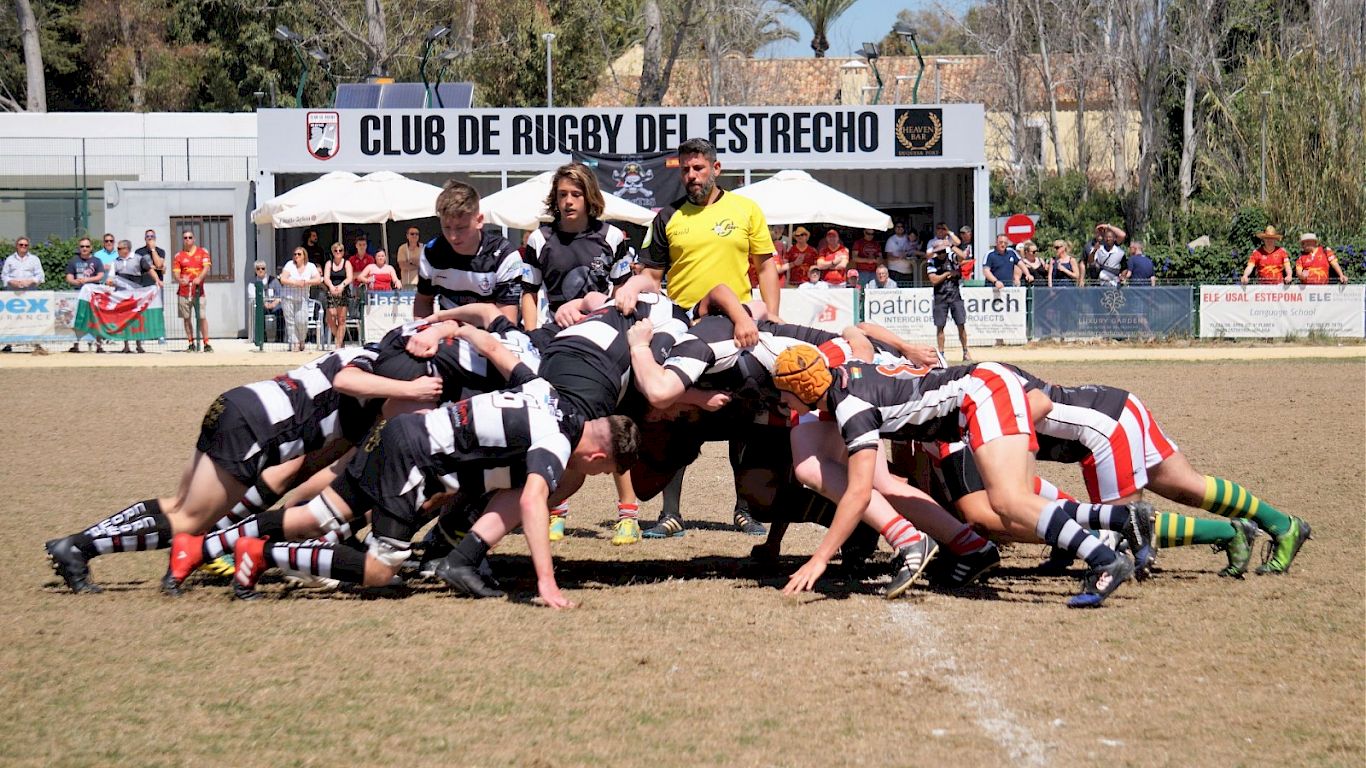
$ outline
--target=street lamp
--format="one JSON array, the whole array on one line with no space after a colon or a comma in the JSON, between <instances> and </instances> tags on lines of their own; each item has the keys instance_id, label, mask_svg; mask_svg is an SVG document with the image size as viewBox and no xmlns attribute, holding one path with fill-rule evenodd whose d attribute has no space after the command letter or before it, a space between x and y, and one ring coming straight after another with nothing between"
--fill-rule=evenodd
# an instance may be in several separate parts
<instances>
[{"instance_id":1,"label":"street lamp","mask_svg":"<svg viewBox=\"0 0 1366 768\"><path fill-rule=\"evenodd\" d=\"M1267 149L1267 100L1271 94L1271 90L1262 90L1258 92L1261 97L1261 142L1260 195L1262 206L1266 206L1266 171Z\"/></svg>"},{"instance_id":2,"label":"street lamp","mask_svg":"<svg viewBox=\"0 0 1366 768\"><path fill-rule=\"evenodd\" d=\"M894 24L893 32L911 45L917 59L919 67L912 90L912 103L918 103L918 89L925 66L924 58L919 48L915 29L905 22L899 21Z\"/></svg>"},{"instance_id":3,"label":"street lamp","mask_svg":"<svg viewBox=\"0 0 1366 768\"><path fill-rule=\"evenodd\" d=\"M278 25L275 30L274 34L277 39L290 42L298 60L300 68L300 74L296 91L296 107L303 108L303 96L308 74L308 66L303 45L303 38L285 25Z\"/></svg>"},{"instance_id":4,"label":"street lamp","mask_svg":"<svg viewBox=\"0 0 1366 768\"><path fill-rule=\"evenodd\" d=\"M935 73L936 78L935 87L935 99L936 103L942 103L942 89L941 70L942 66L953 63L949 59L941 57L935 59L936 70Z\"/></svg>"},{"instance_id":5,"label":"street lamp","mask_svg":"<svg viewBox=\"0 0 1366 768\"><path fill-rule=\"evenodd\" d=\"M438 107L444 109L444 101L441 92L440 86L444 79L444 74L449 64L459 57L459 53L454 49L448 49L439 56L441 63L438 69L435 91Z\"/></svg>"},{"instance_id":6,"label":"street lamp","mask_svg":"<svg viewBox=\"0 0 1366 768\"><path fill-rule=\"evenodd\" d=\"M880 57L880 46L876 43L864 43L862 48L855 53L866 59L873 71L877 83L872 103L873 105L877 105L880 101L883 89L883 82L876 64L877 59Z\"/></svg>"},{"instance_id":7,"label":"street lamp","mask_svg":"<svg viewBox=\"0 0 1366 768\"><path fill-rule=\"evenodd\" d=\"M552 44L556 37L555 33L551 32L546 32L541 35L546 45L546 108L553 108L553 71Z\"/></svg>"},{"instance_id":8,"label":"street lamp","mask_svg":"<svg viewBox=\"0 0 1366 768\"><path fill-rule=\"evenodd\" d=\"M430 30L425 36L424 47L420 62L420 76L424 87L425 101L429 106L432 99L432 90L427 78L426 69L431 50L435 42L447 36L451 31L449 27L444 25L438 25Z\"/></svg>"}]
</instances>

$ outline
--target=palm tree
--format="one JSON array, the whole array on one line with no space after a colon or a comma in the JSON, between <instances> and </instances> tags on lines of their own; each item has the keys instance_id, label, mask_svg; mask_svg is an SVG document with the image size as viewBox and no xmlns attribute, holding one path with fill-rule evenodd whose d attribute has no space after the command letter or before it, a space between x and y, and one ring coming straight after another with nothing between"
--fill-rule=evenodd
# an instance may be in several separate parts
<instances>
[{"instance_id":1,"label":"palm tree","mask_svg":"<svg viewBox=\"0 0 1366 768\"><path fill-rule=\"evenodd\" d=\"M824 58L829 46L827 31L830 25L856 2L856 0L778 0L807 21L813 32L811 46L817 58Z\"/></svg>"}]
</instances>

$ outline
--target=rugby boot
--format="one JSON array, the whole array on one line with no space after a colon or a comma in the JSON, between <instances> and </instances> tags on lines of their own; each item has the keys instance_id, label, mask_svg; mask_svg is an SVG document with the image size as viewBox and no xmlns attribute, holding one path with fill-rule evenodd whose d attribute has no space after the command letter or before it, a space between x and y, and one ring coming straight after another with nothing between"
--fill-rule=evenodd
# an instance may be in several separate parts
<instances>
[{"instance_id":1,"label":"rugby boot","mask_svg":"<svg viewBox=\"0 0 1366 768\"><path fill-rule=\"evenodd\" d=\"M261 596L255 589L257 583L268 566L264 551L266 543L264 539L243 536L234 544L233 557L236 565L233 586L235 599L254 600Z\"/></svg>"},{"instance_id":2,"label":"rugby boot","mask_svg":"<svg viewBox=\"0 0 1366 768\"><path fill-rule=\"evenodd\" d=\"M1241 579L1247 571L1253 552L1253 543L1258 533L1258 527L1248 519L1234 519L1230 520L1234 530L1234 536L1230 541L1213 544L1212 548L1215 552L1224 551L1228 560L1228 566L1218 572L1221 577L1232 577Z\"/></svg>"},{"instance_id":3,"label":"rugby boot","mask_svg":"<svg viewBox=\"0 0 1366 768\"><path fill-rule=\"evenodd\" d=\"M637 519L624 517L618 519L614 526L614 533L612 544L618 546L635 544L641 541L642 533Z\"/></svg>"},{"instance_id":4,"label":"rugby boot","mask_svg":"<svg viewBox=\"0 0 1366 768\"><path fill-rule=\"evenodd\" d=\"M905 593L923 573L938 551L938 545L936 541L922 532L919 540L900 548L893 559L893 565L897 566L897 571L884 592L885 599L891 600L899 597Z\"/></svg>"},{"instance_id":5,"label":"rugby boot","mask_svg":"<svg viewBox=\"0 0 1366 768\"><path fill-rule=\"evenodd\" d=\"M235 571L235 565L230 554L224 553L216 558L206 562L199 566L201 570L208 575L225 579L231 577Z\"/></svg>"},{"instance_id":6,"label":"rugby boot","mask_svg":"<svg viewBox=\"0 0 1366 768\"><path fill-rule=\"evenodd\" d=\"M1090 569L1084 578L1082 591L1067 600L1067 606L1073 608L1096 608L1124 582L1133 576L1134 568L1132 561L1125 555L1119 553L1113 563L1097 568Z\"/></svg>"},{"instance_id":7,"label":"rugby boot","mask_svg":"<svg viewBox=\"0 0 1366 768\"><path fill-rule=\"evenodd\" d=\"M1153 507L1149 502L1137 501L1128 505L1128 516L1121 533L1134 557L1135 578L1141 581L1148 577L1148 569L1155 557L1153 530Z\"/></svg>"},{"instance_id":8,"label":"rugby boot","mask_svg":"<svg viewBox=\"0 0 1366 768\"><path fill-rule=\"evenodd\" d=\"M60 576L68 588L78 594L85 593L92 594L101 593L103 589L89 580L88 559L72 541L73 536L47 541L45 547L46 555L56 575Z\"/></svg>"},{"instance_id":9,"label":"rugby boot","mask_svg":"<svg viewBox=\"0 0 1366 768\"><path fill-rule=\"evenodd\" d=\"M989 542L974 552L963 555L946 553L936 560L934 568L928 578L933 586L940 588L954 589L966 586L980 579L1000 565L1000 553L995 544Z\"/></svg>"},{"instance_id":10,"label":"rugby boot","mask_svg":"<svg viewBox=\"0 0 1366 768\"><path fill-rule=\"evenodd\" d=\"M505 593L490 586L480 574L478 569L473 566L452 564L449 559L444 559L436 567L436 575L448 584L456 593L479 599L504 597Z\"/></svg>"},{"instance_id":11,"label":"rugby boot","mask_svg":"<svg viewBox=\"0 0 1366 768\"><path fill-rule=\"evenodd\" d=\"M742 533L753 536L763 536L767 535L767 531L765 527L754 518L746 507L742 506L737 506L734 511L734 523L737 530Z\"/></svg>"},{"instance_id":12,"label":"rugby boot","mask_svg":"<svg viewBox=\"0 0 1366 768\"><path fill-rule=\"evenodd\" d=\"M203 536L183 533L173 535L170 558L168 569L161 582L161 588L164 593L171 596L179 596L183 594L183 583L202 563Z\"/></svg>"},{"instance_id":13,"label":"rugby boot","mask_svg":"<svg viewBox=\"0 0 1366 768\"><path fill-rule=\"evenodd\" d=\"M683 537L685 533L683 520L679 517L674 515L661 515L657 523L653 526L642 531L642 538L660 539L664 538Z\"/></svg>"},{"instance_id":14,"label":"rugby boot","mask_svg":"<svg viewBox=\"0 0 1366 768\"><path fill-rule=\"evenodd\" d=\"M1271 539L1266 546L1263 562L1256 570L1258 575L1274 574L1279 575L1287 572L1304 542L1312 537L1312 532L1308 523L1299 517L1290 516L1291 526L1284 535L1269 534Z\"/></svg>"},{"instance_id":15,"label":"rugby boot","mask_svg":"<svg viewBox=\"0 0 1366 768\"><path fill-rule=\"evenodd\" d=\"M566 534L566 520L564 515L552 515L549 524L549 540L553 542L559 541L564 539Z\"/></svg>"}]
</instances>

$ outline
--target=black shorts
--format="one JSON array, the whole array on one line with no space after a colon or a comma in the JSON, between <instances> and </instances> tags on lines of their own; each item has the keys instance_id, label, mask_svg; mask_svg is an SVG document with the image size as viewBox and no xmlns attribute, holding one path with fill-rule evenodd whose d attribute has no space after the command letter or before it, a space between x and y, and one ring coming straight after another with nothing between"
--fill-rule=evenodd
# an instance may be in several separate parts
<instances>
[{"instance_id":1,"label":"black shorts","mask_svg":"<svg viewBox=\"0 0 1366 768\"><path fill-rule=\"evenodd\" d=\"M241 388L237 388L222 394L211 403L202 421L196 448L240 483L249 487L255 484L264 469L281 462L281 445L292 446L296 440L301 447L302 440L297 434L297 425L292 420L280 425L271 424L261 414L260 402L251 391ZM297 450L290 448L291 455L297 455Z\"/></svg>"},{"instance_id":2,"label":"black shorts","mask_svg":"<svg viewBox=\"0 0 1366 768\"><path fill-rule=\"evenodd\" d=\"M438 478L456 468L439 466L439 458L430 455L429 440L424 424L424 415L405 414L375 424L358 449L345 471L333 482L332 489L350 506L354 517L370 511L372 531L378 536L404 541L408 540L432 517L422 509L433 495L450 490Z\"/></svg>"},{"instance_id":3,"label":"black shorts","mask_svg":"<svg viewBox=\"0 0 1366 768\"><path fill-rule=\"evenodd\" d=\"M965 306L961 298L950 301L941 301L936 298L932 305L932 314L934 326L938 329L943 329L946 325L947 320L950 315L957 327L964 327L966 318Z\"/></svg>"},{"instance_id":4,"label":"black shorts","mask_svg":"<svg viewBox=\"0 0 1366 768\"><path fill-rule=\"evenodd\" d=\"M963 448L942 459L938 468L938 476L942 480L944 493L950 503L956 502L970 494L986 490L971 451L967 448Z\"/></svg>"}]
</instances>

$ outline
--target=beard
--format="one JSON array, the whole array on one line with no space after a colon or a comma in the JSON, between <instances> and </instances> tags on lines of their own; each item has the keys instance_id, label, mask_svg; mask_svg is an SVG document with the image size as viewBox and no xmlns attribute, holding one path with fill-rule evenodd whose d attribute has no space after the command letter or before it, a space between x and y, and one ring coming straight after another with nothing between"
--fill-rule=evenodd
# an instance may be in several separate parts
<instances>
[{"instance_id":1,"label":"beard","mask_svg":"<svg viewBox=\"0 0 1366 768\"><path fill-rule=\"evenodd\" d=\"M687 198L693 205L703 205L707 202L716 186L715 180L713 179L699 186L696 190L689 188L686 192Z\"/></svg>"}]
</instances>

